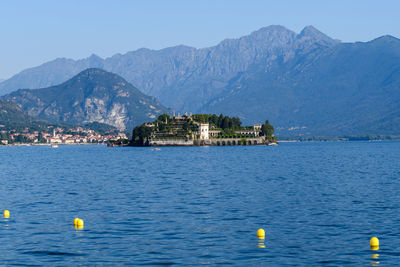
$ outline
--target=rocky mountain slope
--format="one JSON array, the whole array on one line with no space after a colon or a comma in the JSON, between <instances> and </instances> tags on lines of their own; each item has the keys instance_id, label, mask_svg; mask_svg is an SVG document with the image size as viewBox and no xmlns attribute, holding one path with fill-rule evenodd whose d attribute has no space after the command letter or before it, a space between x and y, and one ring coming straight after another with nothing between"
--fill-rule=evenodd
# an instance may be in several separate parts
<instances>
[{"instance_id":1,"label":"rocky mountain slope","mask_svg":"<svg viewBox=\"0 0 400 267\"><path fill-rule=\"evenodd\" d=\"M239 39L228 39L213 47L200 49L184 46L179 46L158 50L141 49L122 55L118 54L106 59L93 55L88 58L75 61L70 59L60 58L37 67L25 70L0 84L0 94L4 94L20 88L39 88L54 85L63 82L85 69L90 67L103 69L120 75L145 93L156 97L165 105L179 111L195 111L221 92L233 77L257 64L261 64L268 68L281 61L285 62L297 55L306 53L320 47L329 47L339 43L310 26L304 28L300 35L281 26L270 26L261 29Z\"/></svg>"},{"instance_id":2,"label":"rocky mountain slope","mask_svg":"<svg viewBox=\"0 0 400 267\"><path fill-rule=\"evenodd\" d=\"M24 110L14 103L10 101L4 100L0 100L0 131L7 130L7 131L12 129L19 130L25 129L25 127L28 127L36 129L40 129L49 126L47 122L37 119L27 115Z\"/></svg>"},{"instance_id":3,"label":"rocky mountain slope","mask_svg":"<svg viewBox=\"0 0 400 267\"><path fill-rule=\"evenodd\" d=\"M16 103L26 111L28 115L54 122L63 122L73 124L84 124L94 122L98 122L108 124L116 127L121 130L131 130L134 126L153 119L162 113L167 113L170 111L160 104L154 97L150 97L144 94L119 76L102 70L93 68L83 71L69 80L59 85L41 89L21 89L10 94L3 96L3 99L10 100Z\"/></svg>"}]
</instances>

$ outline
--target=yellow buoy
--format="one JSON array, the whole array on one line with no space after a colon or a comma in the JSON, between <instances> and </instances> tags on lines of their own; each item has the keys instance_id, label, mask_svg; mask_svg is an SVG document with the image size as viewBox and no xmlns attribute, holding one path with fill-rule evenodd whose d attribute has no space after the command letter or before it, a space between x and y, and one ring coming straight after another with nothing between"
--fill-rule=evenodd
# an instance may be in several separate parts
<instances>
[{"instance_id":1,"label":"yellow buoy","mask_svg":"<svg viewBox=\"0 0 400 267\"><path fill-rule=\"evenodd\" d=\"M84 221L82 219L78 219L77 224L78 227L83 228L84 226Z\"/></svg>"},{"instance_id":2,"label":"yellow buoy","mask_svg":"<svg viewBox=\"0 0 400 267\"><path fill-rule=\"evenodd\" d=\"M10 213L9 210L4 210L3 214L4 216L4 218L9 218L10 217Z\"/></svg>"},{"instance_id":3,"label":"yellow buoy","mask_svg":"<svg viewBox=\"0 0 400 267\"><path fill-rule=\"evenodd\" d=\"M372 237L370 240L370 244L371 250L379 250L379 239L376 237Z\"/></svg>"},{"instance_id":4,"label":"yellow buoy","mask_svg":"<svg viewBox=\"0 0 400 267\"><path fill-rule=\"evenodd\" d=\"M83 220L79 218L75 218L74 221L74 227L77 229L83 229L84 227L84 222Z\"/></svg>"},{"instance_id":5,"label":"yellow buoy","mask_svg":"<svg viewBox=\"0 0 400 267\"><path fill-rule=\"evenodd\" d=\"M264 229L260 229L262 228L258 229L257 233L257 237L261 239L264 239L265 237L265 233Z\"/></svg>"}]
</instances>

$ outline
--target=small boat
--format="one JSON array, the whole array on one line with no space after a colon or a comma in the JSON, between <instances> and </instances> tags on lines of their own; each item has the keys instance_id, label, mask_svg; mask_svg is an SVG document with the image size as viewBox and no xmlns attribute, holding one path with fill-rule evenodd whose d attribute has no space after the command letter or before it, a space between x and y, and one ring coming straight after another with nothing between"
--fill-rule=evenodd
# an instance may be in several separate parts
<instances>
[{"instance_id":1,"label":"small boat","mask_svg":"<svg viewBox=\"0 0 400 267\"><path fill-rule=\"evenodd\" d=\"M271 143L266 144L269 146L275 146L279 144L275 142L271 142Z\"/></svg>"},{"instance_id":2,"label":"small boat","mask_svg":"<svg viewBox=\"0 0 400 267\"><path fill-rule=\"evenodd\" d=\"M51 147L54 148L58 148L58 145L56 144L52 144Z\"/></svg>"},{"instance_id":3,"label":"small boat","mask_svg":"<svg viewBox=\"0 0 400 267\"><path fill-rule=\"evenodd\" d=\"M153 151L160 151L161 149L156 147L156 148L153 149Z\"/></svg>"}]
</instances>

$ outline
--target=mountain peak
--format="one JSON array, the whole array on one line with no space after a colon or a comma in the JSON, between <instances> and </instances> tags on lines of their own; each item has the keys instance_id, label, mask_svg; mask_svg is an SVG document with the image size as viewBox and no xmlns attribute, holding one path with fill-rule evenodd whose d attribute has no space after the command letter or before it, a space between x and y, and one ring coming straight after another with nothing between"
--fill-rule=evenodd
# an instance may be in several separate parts
<instances>
[{"instance_id":1,"label":"mountain peak","mask_svg":"<svg viewBox=\"0 0 400 267\"><path fill-rule=\"evenodd\" d=\"M297 37L299 39L308 39L313 41L314 42L318 42L322 44L330 46L331 45L333 45L339 42L338 40L335 40L331 38L317 29L313 26L311 25L309 25L305 27L304 28Z\"/></svg>"},{"instance_id":2,"label":"mountain peak","mask_svg":"<svg viewBox=\"0 0 400 267\"><path fill-rule=\"evenodd\" d=\"M379 42L388 42L393 41L397 42L400 41L400 39L397 38L391 35L385 35L381 36L377 38L370 41L369 41L370 43Z\"/></svg>"},{"instance_id":3,"label":"mountain peak","mask_svg":"<svg viewBox=\"0 0 400 267\"><path fill-rule=\"evenodd\" d=\"M87 58L93 60L95 59L98 60L102 60L102 58L97 55L93 53L94 54L92 54Z\"/></svg>"},{"instance_id":4,"label":"mountain peak","mask_svg":"<svg viewBox=\"0 0 400 267\"><path fill-rule=\"evenodd\" d=\"M295 34L294 32L290 30L283 26L279 25L271 25L269 26L263 27L258 30L251 33L250 36L258 36L268 34L272 34L274 35L282 33Z\"/></svg>"},{"instance_id":5,"label":"mountain peak","mask_svg":"<svg viewBox=\"0 0 400 267\"><path fill-rule=\"evenodd\" d=\"M89 68L84 70L77 74L69 80L63 84L79 82L80 83L86 83L89 81L94 84L99 84L108 83L108 82L116 84L121 82L125 84L129 83L128 82L120 76L114 73L106 71L100 68Z\"/></svg>"},{"instance_id":6,"label":"mountain peak","mask_svg":"<svg viewBox=\"0 0 400 267\"><path fill-rule=\"evenodd\" d=\"M44 119L55 122L64 122L74 124L83 124L95 122L104 123L114 126L122 130L131 129L132 126L137 125L155 118L162 113L168 113L170 111L153 98L144 94L117 74L111 73L98 68L90 68L82 71L67 81L59 85L40 89L31 89L19 90L1 98L11 100L23 108L28 115Z\"/></svg>"},{"instance_id":7,"label":"mountain peak","mask_svg":"<svg viewBox=\"0 0 400 267\"><path fill-rule=\"evenodd\" d=\"M87 62L89 63L89 66L99 68L103 68L104 64L104 60L100 57L95 54L92 54L91 56L87 58Z\"/></svg>"},{"instance_id":8,"label":"mountain peak","mask_svg":"<svg viewBox=\"0 0 400 267\"><path fill-rule=\"evenodd\" d=\"M100 68L88 68L75 75L78 76L95 75L102 75L106 74L111 75L116 75L116 74L109 72L106 71Z\"/></svg>"},{"instance_id":9,"label":"mountain peak","mask_svg":"<svg viewBox=\"0 0 400 267\"><path fill-rule=\"evenodd\" d=\"M304 27L300 34L307 35L319 35L323 34L322 32L317 29L313 26L312 25L308 25Z\"/></svg>"},{"instance_id":10,"label":"mountain peak","mask_svg":"<svg viewBox=\"0 0 400 267\"><path fill-rule=\"evenodd\" d=\"M258 30L259 31L291 31L285 27L281 25L268 25L270 26L263 27Z\"/></svg>"}]
</instances>

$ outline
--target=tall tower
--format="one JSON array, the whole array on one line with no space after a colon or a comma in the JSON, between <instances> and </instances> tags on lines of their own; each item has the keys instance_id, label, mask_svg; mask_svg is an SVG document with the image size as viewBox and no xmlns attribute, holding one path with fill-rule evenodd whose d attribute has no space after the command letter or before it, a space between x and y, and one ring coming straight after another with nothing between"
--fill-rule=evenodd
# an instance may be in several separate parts
<instances>
[{"instance_id":1,"label":"tall tower","mask_svg":"<svg viewBox=\"0 0 400 267\"><path fill-rule=\"evenodd\" d=\"M200 139L205 140L209 139L209 124L207 123L201 123L199 126Z\"/></svg>"}]
</instances>

